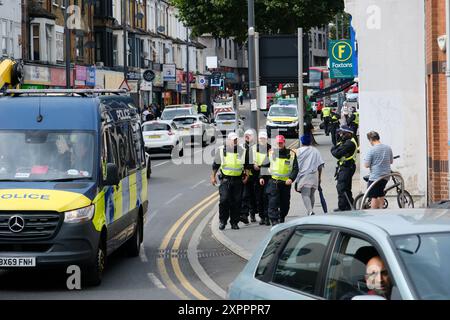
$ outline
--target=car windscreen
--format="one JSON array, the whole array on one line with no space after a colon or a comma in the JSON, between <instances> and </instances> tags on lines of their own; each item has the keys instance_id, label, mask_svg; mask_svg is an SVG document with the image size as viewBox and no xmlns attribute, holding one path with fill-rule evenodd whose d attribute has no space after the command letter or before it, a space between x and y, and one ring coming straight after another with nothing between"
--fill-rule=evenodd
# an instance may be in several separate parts
<instances>
[{"instance_id":1,"label":"car windscreen","mask_svg":"<svg viewBox=\"0 0 450 320\"><path fill-rule=\"evenodd\" d=\"M0 131L0 181L51 181L72 180L92 178L94 166L94 134L89 132L56 131L36 130L30 131Z\"/></svg>"},{"instance_id":2,"label":"car windscreen","mask_svg":"<svg viewBox=\"0 0 450 320\"><path fill-rule=\"evenodd\" d=\"M395 248L403 263L403 266L420 299L428 300L435 299L441 299L450 300L450 233L430 233L428 234L418 234L393 237Z\"/></svg>"},{"instance_id":3,"label":"car windscreen","mask_svg":"<svg viewBox=\"0 0 450 320\"><path fill-rule=\"evenodd\" d=\"M235 114L218 114L217 116L217 120L221 121L234 120L235 120Z\"/></svg>"},{"instance_id":4,"label":"car windscreen","mask_svg":"<svg viewBox=\"0 0 450 320\"><path fill-rule=\"evenodd\" d=\"M273 116L281 117L285 116L286 117L296 117L298 116L297 109L288 107L271 107L269 112L268 116L275 117Z\"/></svg>"},{"instance_id":5,"label":"car windscreen","mask_svg":"<svg viewBox=\"0 0 450 320\"><path fill-rule=\"evenodd\" d=\"M296 105L297 103L296 99L282 99L278 101L278 104L281 105Z\"/></svg>"},{"instance_id":6,"label":"car windscreen","mask_svg":"<svg viewBox=\"0 0 450 320\"><path fill-rule=\"evenodd\" d=\"M163 111L161 118L163 120L171 120L176 117L184 116L192 114L190 109L167 109Z\"/></svg>"},{"instance_id":7,"label":"car windscreen","mask_svg":"<svg viewBox=\"0 0 450 320\"><path fill-rule=\"evenodd\" d=\"M142 131L144 132L149 131L170 131L170 129L171 129L169 125L165 123L152 123L148 124L144 124Z\"/></svg>"},{"instance_id":8,"label":"car windscreen","mask_svg":"<svg viewBox=\"0 0 450 320\"><path fill-rule=\"evenodd\" d=\"M188 117L184 118L176 118L172 120L178 125L186 125L195 124L193 123L197 122L197 118L193 117Z\"/></svg>"}]
</instances>

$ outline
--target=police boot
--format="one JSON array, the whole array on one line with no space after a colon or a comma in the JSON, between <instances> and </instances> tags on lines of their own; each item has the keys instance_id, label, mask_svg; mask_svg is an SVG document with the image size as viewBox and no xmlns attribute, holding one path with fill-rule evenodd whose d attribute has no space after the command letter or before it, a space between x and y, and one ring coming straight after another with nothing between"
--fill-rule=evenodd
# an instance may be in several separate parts
<instances>
[{"instance_id":1,"label":"police boot","mask_svg":"<svg viewBox=\"0 0 450 320\"><path fill-rule=\"evenodd\" d=\"M256 222L256 218L254 213L252 214L250 214L251 222Z\"/></svg>"},{"instance_id":2,"label":"police boot","mask_svg":"<svg viewBox=\"0 0 450 320\"><path fill-rule=\"evenodd\" d=\"M240 222L242 222L247 225L249 224L249 221L247 216L243 215L241 215L240 218Z\"/></svg>"}]
</instances>

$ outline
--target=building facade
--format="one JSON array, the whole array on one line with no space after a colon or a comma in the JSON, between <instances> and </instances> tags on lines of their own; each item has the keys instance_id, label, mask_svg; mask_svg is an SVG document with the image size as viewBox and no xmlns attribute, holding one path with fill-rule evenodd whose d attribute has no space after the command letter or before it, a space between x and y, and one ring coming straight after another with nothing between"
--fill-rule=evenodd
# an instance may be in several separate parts
<instances>
[{"instance_id":1,"label":"building facade","mask_svg":"<svg viewBox=\"0 0 450 320\"><path fill-rule=\"evenodd\" d=\"M448 100L446 68L446 55L444 51L439 48L437 38L446 34L446 13L450 9L446 7L446 0L425 0L426 38L426 84L427 94L428 154L428 194L430 203L439 201L449 199L449 152L450 148ZM447 43L447 50L450 50L450 48Z\"/></svg>"},{"instance_id":2,"label":"building facade","mask_svg":"<svg viewBox=\"0 0 450 320\"><path fill-rule=\"evenodd\" d=\"M319 66L326 66L328 57L328 33L329 35L328 27L315 27L310 30L309 35L309 60L310 58L309 65L310 67Z\"/></svg>"},{"instance_id":3,"label":"building facade","mask_svg":"<svg viewBox=\"0 0 450 320\"><path fill-rule=\"evenodd\" d=\"M20 1L14 0L5 0L0 3L0 57L11 57L19 60L22 56L22 32L21 28L22 24L22 10Z\"/></svg>"}]
</instances>

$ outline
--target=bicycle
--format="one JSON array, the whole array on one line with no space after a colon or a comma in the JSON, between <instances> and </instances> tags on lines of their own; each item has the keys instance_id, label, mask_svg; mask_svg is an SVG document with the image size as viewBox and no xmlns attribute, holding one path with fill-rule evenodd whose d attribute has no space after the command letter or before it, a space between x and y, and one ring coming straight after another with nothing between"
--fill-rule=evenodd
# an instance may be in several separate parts
<instances>
[{"instance_id":1,"label":"bicycle","mask_svg":"<svg viewBox=\"0 0 450 320\"><path fill-rule=\"evenodd\" d=\"M403 193L401 187L403 182L403 178L399 172L390 171L392 172L388 175L382 177L373 183L372 186L383 179L388 178L393 181L393 184L388 186L384 189L384 195L385 195L392 190L395 189L397 194L397 203L400 208L414 208L414 203L413 199L411 195L407 190L403 190ZM371 209L371 199L367 197L364 206L361 205L361 202L365 194L366 193L359 193L355 198L353 204L354 208L365 209ZM389 202L385 197L384 202L383 209L388 208ZM369 180L369 175L362 177L367 183ZM393 158L396 159L400 158L400 155Z\"/></svg>"}]
</instances>

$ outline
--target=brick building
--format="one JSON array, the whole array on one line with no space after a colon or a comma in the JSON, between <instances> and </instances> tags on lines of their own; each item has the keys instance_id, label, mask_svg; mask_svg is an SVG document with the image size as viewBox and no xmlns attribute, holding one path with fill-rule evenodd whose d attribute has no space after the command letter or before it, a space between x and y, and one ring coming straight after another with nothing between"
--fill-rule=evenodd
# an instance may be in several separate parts
<instances>
[{"instance_id":1,"label":"brick building","mask_svg":"<svg viewBox=\"0 0 450 320\"><path fill-rule=\"evenodd\" d=\"M448 113L447 96L446 59L446 54L438 48L437 37L446 34L446 0L426 0L426 62L427 68L426 72L427 76L426 86L427 92L427 116L428 138L428 202L430 203L445 199L449 199L449 164Z\"/></svg>"}]
</instances>

